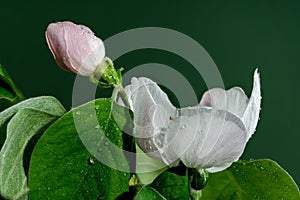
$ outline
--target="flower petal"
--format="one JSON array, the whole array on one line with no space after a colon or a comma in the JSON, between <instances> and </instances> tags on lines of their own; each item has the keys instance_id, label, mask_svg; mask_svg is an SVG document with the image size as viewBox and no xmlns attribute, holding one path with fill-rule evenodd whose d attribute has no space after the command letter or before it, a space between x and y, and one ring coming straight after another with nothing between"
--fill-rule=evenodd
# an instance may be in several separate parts
<instances>
[{"instance_id":1,"label":"flower petal","mask_svg":"<svg viewBox=\"0 0 300 200\"><path fill-rule=\"evenodd\" d=\"M260 83L260 79L259 74L257 69L256 68L254 75L253 88L252 93L250 98L246 109L242 117L242 119L248 131L248 139L250 138L255 131L259 119L259 115L261 108L260 109L261 103L261 94L260 87L261 89Z\"/></svg>"},{"instance_id":2,"label":"flower petal","mask_svg":"<svg viewBox=\"0 0 300 200\"><path fill-rule=\"evenodd\" d=\"M226 90L219 88L215 88L211 89L204 93L200 102L199 106L206 106L224 110L231 112L240 117L242 117L245 111L248 104L248 97L247 97L242 89L238 87L234 87L230 89L226 91Z\"/></svg>"},{"instance_id":3,"label":"flower petal","mask_svg":"<svg viewBox=\"0 0 300 200\"><path fill-rule=\"evenodd\" d=\"M161 157L156 147L153 142L153 136L160 132L161 128L165 127L170 120L170 116L175 116L176 112L176 108L172 105L167 96L159 87L156 83L151 80L147 78L142 77L140 78L132 78L130 87L128 88L131 90L126 89L128 96L130 102L134 113L134 135L138 144L144 152L149 153L149 155L156 158L161 159Z\"/></svg>"},{"instance_id":4,"label":"flower petal","mask_svg":"<svg viewBox=\"0 0 300 200\"><path fill-rule=\"evenodd\" d=\"M208 91L204 93L200 102L199 106L207 106L231 112L241 118L247 128L248 132L248 137L249 139L254 132L258 121L260 109L261 99L260 84L260 80L257 68L254 74L253 88L252 93L250 99L246 96L244 92L241 88L237 87L232 88L226 91L219 88L215 88Z\"/></svg>"},{"instance_id":5,"label":"flower petal","mask_svg":"<svg viewBox=\"0 0 300 200\"><path fill-rule=\"evenodd\" d=\"M92 74L95 70L98 65L103 61L105 54L105 50L104 45L101 39L96 37L92 31L88 27L81 25L77 25L68 21L62 22L52 23L48 26L45 34L48 45L55 59L60 66L65 69L79 74L88 76Z\"/></svg>"},{"instance_id":6,"label":"flower petal","mask_svg":"<svg viewBox=\"0 0 300 200\"><path fill-rule=\"evenodd\" d=\"M164 162L169 165L175 162L175 164L179 157L183 163L188 167L195 168L206 168L211 172L221 171L229 166L241 156L244 150L247 140L247 131L243 123L240 118L233 114L224 110L213 109L208 107L189 107L180 110L179 114L175 119L168 123L168 126L159 134L155 135L154 143L156 144L162 156Z\"/></svg>"}]
</instances>

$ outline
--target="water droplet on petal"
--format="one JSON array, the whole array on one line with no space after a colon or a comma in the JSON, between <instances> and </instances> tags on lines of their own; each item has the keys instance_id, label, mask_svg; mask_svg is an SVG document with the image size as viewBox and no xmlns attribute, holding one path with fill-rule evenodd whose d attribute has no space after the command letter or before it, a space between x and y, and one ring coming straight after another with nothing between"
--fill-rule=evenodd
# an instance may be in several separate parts
<instances>
[{"instance_id":1,"label":"water droplet on petal","mask_svg":"<svg viewBox=\"0 0 300 200\"><path fill-rule=\"evenodd\" d=\"M187 128L187 125L185 124L183 125L179 128L183 129Z\"/></svg>"}]
</instances>

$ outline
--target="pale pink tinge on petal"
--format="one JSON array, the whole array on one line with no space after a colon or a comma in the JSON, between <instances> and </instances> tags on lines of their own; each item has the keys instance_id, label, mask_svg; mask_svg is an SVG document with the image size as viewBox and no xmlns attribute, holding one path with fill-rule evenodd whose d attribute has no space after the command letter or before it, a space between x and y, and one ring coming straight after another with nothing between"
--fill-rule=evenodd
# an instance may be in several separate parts
<instances>
[{"instance_id":1,"label":"pale pink tinge on petal","mask_svg":"<svg viewBox=\"0 0 300 200\"><path fill-rule=\"evenodd\" d=\"M45 33L47 42L50 49L57 63L63 68L69 71L77 73L81 75L89 76L94 72L96 68L102 61L105 55L105 49L102 40L95 36L93 32L89 28L82 25L77 25L71 22L66 21L62 22L53 23L49 24Z\"/></svg>"},{"instance_id":2,"label":"pale pink tinge on petal","mask_svg":"<svg viewBox=\"0 0 300 200\"><path fill-rule=\"evenodd\" d=\"M226 91L220 88L214 88L209 90L204 93L199 104L199 106L217 107L225 107L222 105L225 100L225 95L224 92ZM216 105L218 104L222 104L220 106Z\"/></svg>"},{"instance_id":3,"label":"pale pink tinge on petal","mask_svg":"<svg viewBox=\"0 0 300 200\"><path fill-rule=\"evenodd\" d=\"M234 87L226 91L222 89L218 88L211 89L204 93L200 102L199 106L206 106L214 108L228 111L236 115L241 118L246 127L248 131L248 137L249 139L254 132L258 122L261 102L260 79L259 74L257 68L254 74L253 83L253 87L252 92L250 98L248 98L242 89L238 87Z\"/></svg>"}]
</instances>

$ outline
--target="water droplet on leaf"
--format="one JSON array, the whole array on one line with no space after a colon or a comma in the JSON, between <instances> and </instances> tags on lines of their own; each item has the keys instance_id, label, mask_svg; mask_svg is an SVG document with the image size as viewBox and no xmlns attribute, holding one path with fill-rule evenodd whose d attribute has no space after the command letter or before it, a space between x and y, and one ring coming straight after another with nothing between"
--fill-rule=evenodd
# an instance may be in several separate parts
<instances>
[{"instance_id":1,"label":"water droplet on leaf","mask_svg":"<svg viewBox=\"0 0 300 200\"><path fill-rule=\"evenodd\" d=\"M94 165L95 163L94 159L91 157L88 159L88 164L90 165Z\"/></svg>"},{"instance_id":2,"label":"water droplet on leaf","mask_svg":"<svg viewBox=\"0 0 300 200\"><path fill-rule=\"evenodd\" d=\"M99 123L98 125L95 126L96 129L99 129L100 127Z\"/></svg>"}]
</instances>

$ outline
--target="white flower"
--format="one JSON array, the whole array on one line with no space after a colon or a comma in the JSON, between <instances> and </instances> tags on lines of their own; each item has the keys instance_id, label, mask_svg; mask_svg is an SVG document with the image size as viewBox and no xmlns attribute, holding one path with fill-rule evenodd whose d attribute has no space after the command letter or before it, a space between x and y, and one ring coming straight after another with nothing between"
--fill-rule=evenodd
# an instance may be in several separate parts
<instances>
[{"instance_id":1,"label":"white flower","mask_svg":"<svg viewBox=\"0 0 300 200\"><path fill-rule=\"evenodd\" d=\"M127 94L134 114L134 133L137 142L141 149L150 156L162 160L165 164L176 166L180 160L188 167L193 168L204 168L211 172L217 172L227 168L241 156L248 140L255 131L259 117L261 98L259 73L258 75L257 69L254 74L254 80L252 93L250 98L247 97L241 88L235 87L226 91L222 89L212 89L206 92L197 106L178 109L173 106L166 95L155 82L147 78L132 78L131 85L124 88Z\"/></svg>"}]
</instances>

